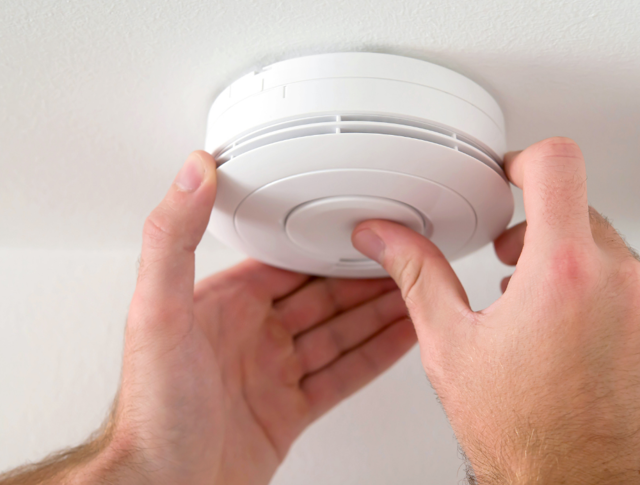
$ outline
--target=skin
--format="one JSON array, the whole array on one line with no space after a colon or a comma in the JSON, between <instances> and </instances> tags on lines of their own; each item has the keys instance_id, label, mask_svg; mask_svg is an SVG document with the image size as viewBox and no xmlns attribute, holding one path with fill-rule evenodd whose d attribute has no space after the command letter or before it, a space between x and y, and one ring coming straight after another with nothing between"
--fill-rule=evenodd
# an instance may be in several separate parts
<instances>
[{"instance_id":1,"label":"skin","mask_svg":"<svg viewBox=\"0 0 640 485\"><path fill-rule=\"evenodd\" d=\"M507 177L523 191L527 221L508 230L494 242L499 259L516 267L512 277L503 282L504 295L484 311L472 312L462 285L441 252L425 238L395 223L370 220L356 227L352 243L366 255L381 262L400 287L416 329L424 368L440 399L475 474L471 480L481 484L640 484L640 263L611 225L587 204L585 161L577 145L567 138L551 138L505 158Z\"/></svg>"},{"instance_id":2,"label":"skin","mask_svg":"<svg viewBox=\"0 0 640 485\"><path fill-rule=\"evenodd\" d=\"M424 237L389 221L367 221L355 229L352 242L361 252L382 264L394 280L357 281L313 279L249 261L194 285L194 251L206 227L215 195L215 163L204 151L192 154L166 197L146 222L140 273L127 324L122 384L113 415L103 431L85 445L1 478L1 485L66 483L254 485L268 483L294 440L308 424L386 369L413 345L417 333L424 368L443 405L471 467L471 484L640 484L640 265L617 232L587 202L585 165L579 149L570 139L552 138L505 157L506 173L512 182L523 189L527 221L508 230L494 242L499 259L517 267L513 276L503 282L504 295L485 311L473 312L458 278L439 250Z\"/></svg>"},{"instance_id":3,"label":"skin","mask_svg":"<svg viewBox=\"0 0 640 485\"><path fill-rule=\"evenodd\" d=\"M166 196L145 222L139 276L127 320L121 388L111 419L99 435L87 444L54 457L41 464L18 470L0 480L1 484L84 484L88 483L213 485L268 484L293 442L310 423L388 368L416 343L416 336L399 291L392 279L358 280L316 278L276 269L251 260L194 284L194 251L203 236L215 198L216 165L210 154L198 151L190 156Z\"/></svg>"}]
</instances>

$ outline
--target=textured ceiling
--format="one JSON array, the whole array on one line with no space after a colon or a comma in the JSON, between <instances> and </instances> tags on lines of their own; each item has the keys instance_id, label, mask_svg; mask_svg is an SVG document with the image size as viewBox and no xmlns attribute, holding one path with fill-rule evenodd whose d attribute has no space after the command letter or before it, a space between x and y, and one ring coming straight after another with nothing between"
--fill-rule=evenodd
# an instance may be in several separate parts
<instances>
[{"instance_id":1,"label":"textured ceiling","mask_svg":"<svg viewBox=\"0 0 640 485\"><path fill-rule=\"evenodd\" d=\"M437 0L262 1L252 0L112 1L2 0L0 10L0 246L108 248L138 244L143 219L162 196L187 153L202 146L207 111L216 94L232 79L262 65L294 56L331 51L367 50L412 56L436 62L464 73L492 92L506 113L509 148L516 149L553 134L577 139L587 157L591 203L616 220L638 220L640 169L640 2L601 0L530 1L512 0Z\"/></svg>"}]
</instances>

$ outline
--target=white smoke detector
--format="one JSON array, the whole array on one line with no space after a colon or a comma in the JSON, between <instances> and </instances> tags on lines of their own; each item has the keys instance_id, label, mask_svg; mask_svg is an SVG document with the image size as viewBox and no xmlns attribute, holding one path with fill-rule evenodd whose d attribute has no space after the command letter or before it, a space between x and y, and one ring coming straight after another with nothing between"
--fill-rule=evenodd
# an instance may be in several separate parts
<instances>
[{"instance_id":1,"label":"white smoke detector","mask_svg":"<svg viewBox=\"0 0 640 485\"><path fill-rule=\"evenodd\" d=\"M205 148L217 159L219 185L209 229L218 239L270 265L309 274L345 277L377 277L386 275L383 268L354 249L350 239L352 230L361 221L380 218L399 222L431 239L451 261L490 242L504 230L513 213L513 198L501 164L505 146L504 118L499 105L483 88L461 75L443 67L412 58L376 53L336 53L310 56L279 62L239 78L217 97L209 113Z\"/></svg>"}]
</instances>

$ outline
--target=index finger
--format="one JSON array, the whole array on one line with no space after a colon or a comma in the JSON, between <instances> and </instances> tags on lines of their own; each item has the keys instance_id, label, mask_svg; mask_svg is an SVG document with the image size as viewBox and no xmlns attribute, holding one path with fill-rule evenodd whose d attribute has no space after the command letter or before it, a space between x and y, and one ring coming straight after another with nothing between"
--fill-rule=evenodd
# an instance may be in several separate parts
<instances>
[{"instance_id":1,"label":"index finger","mask_svg":"<svg viewBox=\"0 0 640 485\"><path fill-rule=\"evenodd\" d=\"M585 162L580 149L574 141L567 138L555 137L541 141L520 152L510 152L505 157L505 171L510 181L523 190L524 204L528 222L528 232L534 239L555 242L562 239L592 238L590 225L587 194Z\"/></svg>"}]
</instances>

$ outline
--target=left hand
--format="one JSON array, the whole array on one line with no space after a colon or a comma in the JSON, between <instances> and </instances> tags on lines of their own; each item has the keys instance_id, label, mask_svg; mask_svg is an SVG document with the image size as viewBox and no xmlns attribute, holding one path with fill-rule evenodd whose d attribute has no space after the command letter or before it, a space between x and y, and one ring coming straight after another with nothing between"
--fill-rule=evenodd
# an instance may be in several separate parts
<instances>
[{"instance_id":1,"label":"left hand","mask_svg":"<svg viewBox=\"0 0 640 485\"><path fill-rule=\"evenodd\" d=\"M369 280L348 280L309 277L248 261L194 285L194 252L208 223L215 196L215 162L207 152L193 153L161 204L152 212L145 225L141 266L127 324L121 390L106 449L97 458L99 474L115 483L267 485L293 442L310 423L388 368L415 343L415 333L399 291L391 279Z\"/></svg>"}]
</instances>

